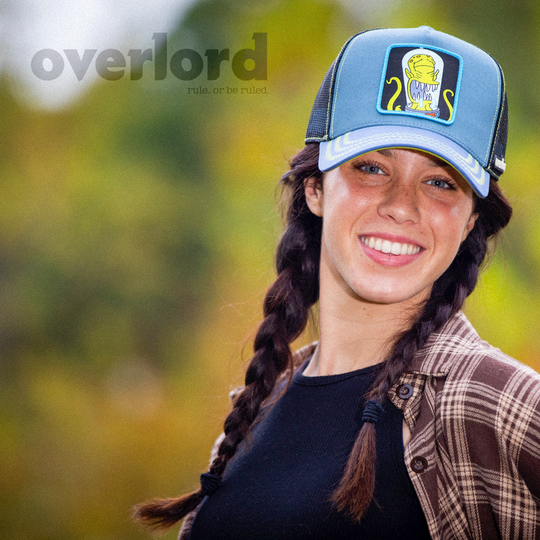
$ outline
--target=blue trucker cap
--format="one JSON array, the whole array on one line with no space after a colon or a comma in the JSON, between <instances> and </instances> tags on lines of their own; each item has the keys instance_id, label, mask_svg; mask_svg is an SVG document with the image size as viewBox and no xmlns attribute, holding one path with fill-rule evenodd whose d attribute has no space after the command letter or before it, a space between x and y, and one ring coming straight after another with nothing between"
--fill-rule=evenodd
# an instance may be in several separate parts
<instances>
[{"instance_id":1,"label":"blue trucker cap","mask_svg":"<svg viewBox=\"0 0 540 540\"><path fill-rule=\"evenodd\" d=\"M328 171L357 156L371 151L394 147L417 149L434 154L450 164L464 177L479 196L484 197L488 194L490 175L496 179L504 172L508 122L508 111L503 72L498 63L484 51L464 41L426 26L413 29L380 29L363 32L352 37L344 46L327 73L315 100L306 134L306 143L320 142L319 165L321 171Z\"/></svg>"}]
</instances>

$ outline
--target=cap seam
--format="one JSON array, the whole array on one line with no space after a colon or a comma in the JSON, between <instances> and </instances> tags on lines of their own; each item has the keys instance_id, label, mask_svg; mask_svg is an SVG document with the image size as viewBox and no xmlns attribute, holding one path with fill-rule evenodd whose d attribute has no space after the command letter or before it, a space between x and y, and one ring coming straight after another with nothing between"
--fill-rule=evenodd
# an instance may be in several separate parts
<instances>
[{"instance_id":1,"label":"cap seam","mask_svg":"<svg viewBox=\"0 0 540 540\"><path fill-rule=\"evenodd\" d=\"M488 147L484 158L487 164L486 167L488 167L492 164L488 161L490 161L490 157L492 153L493 145L495 141L495 137L497 129L496 123L499 117L501 109L501 76L497 77L498 87L499 103L492 122L491 130L491 143ZM501 74L501 71L496 62L496 64L498 73Z\"/></svg>"},{"instance_id":2,"label":"cap seam","mask_svg":"<svg viewBox=\"0 0 540 540\"><path fill-rule=\"evenodd\" d=\"M348 42L348 48L344 53L339 64L338 68L339 72L337 76L336 86L332 96L332 103L330 104L329 111L331 107L333 111L333 104L337 100L337 96L339 91L339 86L342 69L343 64L352 47L352 44L359 34ZM328 136L330 137L330 132L333 131L334 115L332 115L328 132Z\"/></svg>"},{"instance_id":3,"label":"cap seam","mask_svg":"<svg viewBox=\"0 0 540 540\"><path fill-rule=\"evenodd\" d=\"M359 32L353 36L345 43L333 65L330 81L328 96L328 100L326 108L325 133L324 137L320 138L309 138L312 139L322 141L329 140L330 134L330 125L333 121L333 109L332 105L334 93L334 86L336 70L340 69L342 58L345 53L346 48L348 53L348 47L356 37L366 32ZM306 138L305 143L309 140Z\"/></svg>"},{"instance_id":4,"label":"cap seam","mask_svg":"<svg viewBox=\"0 0 540 540\"><path fill-rule=\"evenodd\" d=\"M497 180L504 171L500 172L500 173L493 170L493 161L495 154L495 145L497 141L501 126L501 122L506 104L508 107L505 86L504 72L501 67L495 59L493 59L497 66L501 77L502 89L500 93L500 104L497 119L496 129L493 135L488 161L488 170ZM504 162L504 154L502 158Z\"/></svg>"},{"instance_id":5,"label":"cap seam","mask_svg":"<svg viewBox=\"0 0 540 540\"><path fill-rule=\"evenodd\" d=\"M332 121L333 116L332 115L333 88L334 84L336 69L338 69L337 62L336 62L332 71L329 90L328 95L327 111L325 123L325 138L322 140L328 140L329 136L329 125Z\"/></svg>"}]
</instances>

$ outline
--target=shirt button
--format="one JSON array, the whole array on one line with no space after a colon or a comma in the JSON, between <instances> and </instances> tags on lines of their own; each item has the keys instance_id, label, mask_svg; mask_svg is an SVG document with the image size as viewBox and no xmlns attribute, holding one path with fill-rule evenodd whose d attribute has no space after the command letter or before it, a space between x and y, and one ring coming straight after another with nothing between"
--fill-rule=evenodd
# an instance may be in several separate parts
<instances>
[{"instance_id":1,"label":"shirt button","mask_svg":"<svg viewBox=\"0 0 540 540\"><path fill-rule=\"evenodd\" d=\"M413 392L413 389L411 385L407 384L401 384L397 389L397 394L400 399L404 399L404 400L408 399L412 396Z\"/></svg>"},{"instance_id":2,"label":"shirt button","mask_svg":"<svg viewBox=\"0 0 540 540\"><path fill-rule=\"evenodd\" d=\"M426 469L428 464L426 459L424 457L420 456L415 456L411 461L410 465L413 471L417 473L422 473Z\"/></svg>"}]
</instances>

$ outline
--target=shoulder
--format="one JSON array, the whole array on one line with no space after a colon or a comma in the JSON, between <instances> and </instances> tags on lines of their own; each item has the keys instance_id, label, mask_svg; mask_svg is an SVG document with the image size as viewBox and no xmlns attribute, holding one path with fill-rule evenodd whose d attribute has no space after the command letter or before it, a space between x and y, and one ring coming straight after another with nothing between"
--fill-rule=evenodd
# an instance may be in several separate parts
<instances>
[{"instance_id":1,"label":"shoulder","mask_svg":"<svg viewBox=\"0 0 540 540\"><path fill-rule=\"evenodd\" d=\"M424 347L418 354L412 371L428 375L443 376L449 381L476 381L491 384L498 388L503 389L507 387L512 390L516 380L528 381L533 386L540 384L540 374L530 367L507 355L500 350L481 339L467 318L462 312L458 312L449 320L441 330L432 334Z\"/></svg>"},{"instance_id":2,"label":"shoulder","mask_svg":"<svg viewBox=\"0 0 540 540\"><path fill-rule=\"evenodd\" d=\"M540 400L540 374L530 367L507 355L482 340L481 342L470 348L469 352L462 355L461 361L456 361L449 371L448 376L448 382L481 388L487 391L498 391L501 397L508 396L512 401L524 403L528 402L532 403Z\"/></svg>"},{"instance_id":3,"label":"shoulder","mask_svg":"<svg viewBox=\"0 0 540 540\"><path fill-rule=\"evenodd\" d=\"M451 352L447 352L447 382L456 388L471 389L475 388L479 391L497 391L502 402L504 396L511 396L513 401L524 403L540 401L540 374L530 367L509 356L480 338L468 320L463 313L458 313L454 325L450 325L450 332L439 341L440 346L443 342Z\"/></svg>"},{"instance_id":4,"label":"shoulder","mask_svg":"<svg viewBox=\"0 0 540 540\"><path fill-rule=\"evenodd\" d=\"M441 413L447 419L466 421L469 428L477 429L480 425L493 427L506 437L518 435L527 431L540 433L540 374L481 339L463 313L458 313L431 342L431 346L425 355L426 365L441 371L444 378L439 394Z\"/></svg>"}]
</instances>

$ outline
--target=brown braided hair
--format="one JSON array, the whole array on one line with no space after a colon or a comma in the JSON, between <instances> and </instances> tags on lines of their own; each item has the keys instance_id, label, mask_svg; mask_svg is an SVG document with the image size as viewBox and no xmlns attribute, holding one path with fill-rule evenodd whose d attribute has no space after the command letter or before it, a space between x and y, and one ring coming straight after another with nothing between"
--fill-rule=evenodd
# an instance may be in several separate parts
<instances>
[{"instance_id":1,"label":"brown braided hair","mask_svg":"<svg viewBox=\"0 0 540 540\"><path fill-rule=\"evenodd\" d=\"M225 420L223 439L207 474L217 481L221 478L229 461L257 418L262 405L270 397L278 379L294 368L290 344L304 331L312 308L319 296L319 262L321 246L322 220L310 211L305 201L304 184L308 178L314 178L321 186L323 174L318 168L319 144L313 143L305 146L290 162L290 169L280 180L287 197L286 228L279 242L276 253L277 278L266 294L263 307L264 319L260 325L254 341L254 354L247 369L244 389L235 399L232 410ZM507 224L512 214L512 208L492 178L488 196L484 199L476 198L475 212L479 214L475 224L448 270L435 282L430 296L411 328L400 336L366 398L383 403L389 390L407 368L417 352L426 342L431 333L440 329L449 318L462 307L466 297L472 292L477 282L480 266L486 256L489 239ZM372 500L375 480L376 437L374 423L365 422L361 429L350 456L342 480L331 498L338 509L348 513L358 521ZM206 494L202 488L180 498L151 500L135 506L134 518L147 528L160 531L166 530L196 508Z\"/></svg>"}]
</instances>

